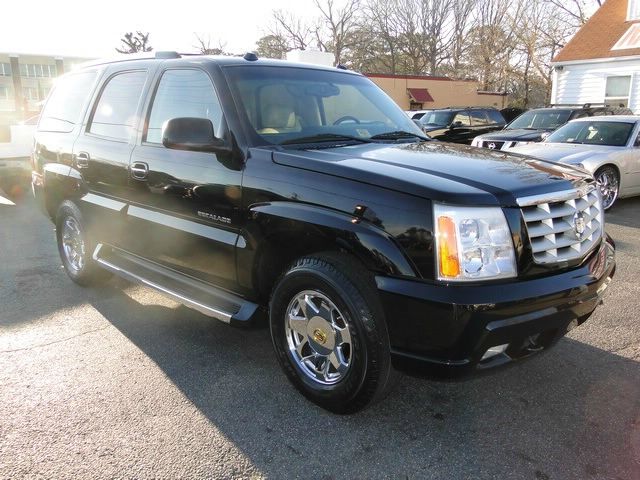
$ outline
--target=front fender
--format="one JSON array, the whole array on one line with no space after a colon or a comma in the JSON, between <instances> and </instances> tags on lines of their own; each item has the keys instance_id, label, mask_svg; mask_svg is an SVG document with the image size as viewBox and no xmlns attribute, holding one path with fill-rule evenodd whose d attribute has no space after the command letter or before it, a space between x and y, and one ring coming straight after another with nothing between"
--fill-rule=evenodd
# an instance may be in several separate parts
<instances>
[{"instance_id":1,"label":"front fender","mask_svg":"<svg viewBox=\"0 0 640 480\"><path fill-rule=\"evenodd\" d=\"M323 207L293 202L281 201L250 206L245 248L240 251L238 257L239 280L247 286L256 285L262 290L269 287L272 279L267 271L280 273L285 266L296 258L306 254L330 250L345 250L360 259L367 269L382 274L410 277L417 277L416 268L403 252L392 236L379 227L364 219ZM251 272L241 266L250 264L254 266Z\"/></svg>"}]
</instances>

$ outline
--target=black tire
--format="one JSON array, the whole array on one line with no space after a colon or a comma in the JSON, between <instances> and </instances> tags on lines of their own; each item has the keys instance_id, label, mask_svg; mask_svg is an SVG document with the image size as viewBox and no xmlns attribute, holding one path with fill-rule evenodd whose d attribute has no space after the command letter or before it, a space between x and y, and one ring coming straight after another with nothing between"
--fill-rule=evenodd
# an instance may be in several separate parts
<instances>
[{"instance_id":1,"label":"black tire","mask_svg":"<svg viewBox=\"0 0 640 480\"><path fill-rule=\"evenodd\" d=\"M113 274L103 269L92 259L92 255L95 244L88 232L87 226L78 207L72 201L64 201L58 209L56 217L56 234L58 249L62 262L64 268L69 277L76 283L82 286L88 286L100 284L108 280ZM74 225L77 229L79 241L77 246L77 251L82 252L83 260L79 263L72 259L71 255L65 250L65 242L70 243L65 238L65 232L71 229L69 225ZM83 242L80 247L79 242Z\"/></svg>"},{"instance_id":2,"label":"black tire","mask_svg":"<svg viewBox=\"0 0 640 480\"><path fill-rule=\"evenodd\" d=\"M384 398L394 383L397 375L391 364L389 338L383 312L372 276L357 262L345 255L329 253L300 258L281 276L272 294L270 304L270 328L273 343L280 365L291 382L309 400L332 412L342 414L354 413ZM349 341L348 349L349 365L335 383L325 384L308 373L311 369L297 356L291 345L292 338L302 338L301 333L295 334L288 319L289 313L304 292L317 292L315 305L327 306L321 296L334 306L340 314L338 321L348 329ZM318 338L309 334L307 341L309 347ZM311 331L309 315L300 318L307 322L307 331ZM334 337L332 345L336 345L343 337ZM319 350L308 351L317 356ZM316 312L313 319L317 319L320 314ZM328 318L334 318L334 314L330 312ZM341 352L340 358L345 358Z\"/></svg>"},{"instance_id":3,"label":"black tire","mask_svg":"<svg viewBox=\"0 0 640 480\"><path fill-rule=\"evenodd\" d=\"M598 183L598 187L600 188L603 199L603 204L604 210L610 209L614 204L618 197L619 193L620 180L618 172L616 168L610 165L606 165L601 167L595 172L594 177Z\"/></svg>"}]
</instances>

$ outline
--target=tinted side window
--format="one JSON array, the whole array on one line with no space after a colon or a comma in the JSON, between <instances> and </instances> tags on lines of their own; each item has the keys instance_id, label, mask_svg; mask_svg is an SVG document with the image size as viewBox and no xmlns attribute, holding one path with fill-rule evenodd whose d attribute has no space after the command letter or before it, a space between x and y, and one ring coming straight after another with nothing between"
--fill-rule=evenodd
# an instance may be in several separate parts
<instances>
[{"instance_id":1,"label":"tinted side window","mask_svg":"<svg viewBox=\"0 0 640 480\"><path fill-rule=\"evenodd\" d=\"M76 124L81 121L83 114L83 107L90 94L97 76L97 71L90 71L70 74L59 79L48 100L42 113L39 127L39 131L67 132L71 132Z\"/></svg>"},{"instance_id":2,"label":"tinted side window","mask_svg":"<svg viewBox=\"0 0 640 480\"><path fill-rule=\"evenodd\" d=\"M488 116L491 123L506 123L504 118L500 112L496 110L490 109L486 111L486 112Z\"/></svg>"},{"instance_id":3,"label":"tinted side window","mask_svg":"<svg viewBox=\"0 0 640 480\"><path fill-rule=\"evenodd\" d=\"M187 117L205 118L210 119L213 125L215 135L219 136L222 124L222 110L212 84L206 73L200 70L169 70L164 73L158 86L150 113L146 138L146 142L161 143L161 133L164 122L172 118Z\"/></svg>"},{"instance_id":4,"label":"tinted side window","mask_svg":"<svg viewBox=\"0 0 640 480\"><path fill-rule=\"evenodd\" d=\"M120 140L128 140L137 122L136 115L139 102L147 75L147 72L127 72L115 76L110 79L103 90L97 102L89 129L91 133Z\"/></svg>"},{"instance_id":5,"label":"tinted side window","mask_svg":"<svg viewBox=\"0 0 640 480\"><path fill-rule=\"evenodd\" d=\"M470 113L472 124L472 125L479 126L484 126L489 124L489 122L487 118L484 110L471 110Z\"/></svg>"},{"instance_id":6,"label":"tinted side window","mask_svg":"<svg viewBox=\"0 0 640 480\"><path fill-rule=\"evenodd\" d=\"M454 124L460 121L459 125L464 126L470 126L470 123L469 112L465 111L461 112L458 112L455 116L453 120Z\"/></svg>"}]
</instances>

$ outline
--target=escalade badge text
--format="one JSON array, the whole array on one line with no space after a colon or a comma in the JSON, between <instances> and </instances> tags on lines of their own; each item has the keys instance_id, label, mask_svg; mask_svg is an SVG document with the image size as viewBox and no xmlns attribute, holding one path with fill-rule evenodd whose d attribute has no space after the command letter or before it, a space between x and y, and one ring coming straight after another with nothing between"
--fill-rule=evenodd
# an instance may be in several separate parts
<instances>
[{"instance_id":1,"label":"escalade badge text","mask_svg":"<svg viewBox=\"0 0 640 480\"><path fill-rule=\"evenodd\" d=\"M221 215L212 214L207 212L197 211L197 215L204 218L218 222L224 223L227 224L231 224L231 219L227 217L219 216Z\"/></svg>"},{"instance_id":2,"label":"escalade badge text","mask_svg":"<svg viewBox=\"0 0 640 480\"><path fill-rule=\"evenodd\" d=\"M581 239L585 231L586 227L584 216L582 212L578 212L574 215L573 222L574 229L577 239Z\"/></svg>"}]
</instances>

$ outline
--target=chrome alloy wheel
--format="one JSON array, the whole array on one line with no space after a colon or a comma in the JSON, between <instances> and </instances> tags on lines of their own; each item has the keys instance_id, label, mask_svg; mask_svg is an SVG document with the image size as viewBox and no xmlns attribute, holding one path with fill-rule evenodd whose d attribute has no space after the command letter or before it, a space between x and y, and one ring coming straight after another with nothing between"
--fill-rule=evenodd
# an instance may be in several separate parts
<instances>
[{"instance_id":1,"label":"chrome alloy wheel","mask_svg":"<svg viewBox=\"0 0 640 480\"><path fill-rule=\"evenodd\" d=\"M619 184L617 176L611 168L604 168L597 174L596 181L601 193L603 208L607 209L614 203L617 198L619 190Z\"/></svg>"},{"instance_id":2,"label":"chrome alloy wheel","mask_svg":"<svg viewBox=\"0 0 640 480\"><path fill-rule=\"evenodd\" d=\"M76 219L70 216L64 220L62 231L62 242L64 254L69 267L76 272L80 272L83 268L85 264L85 244L82 232Z\"/></svg>"},{"instance_id":3,"label":"chrome alloy wheel","mask_svg":"<svg viewBox=\"0 0 640 480\"><path fill-rule=\"evenodd\" d=\"M287 317L285 321L285 332L291 357L301 370L311 379L323 385L334 385L344 378L352 363L352 344L349 329L344 316L332 301L320 292L312 290L305 290L296 295L289 304L287 308Z\"/></svg>"}]
</instances>

